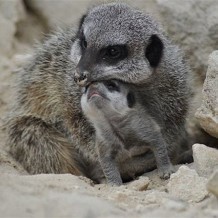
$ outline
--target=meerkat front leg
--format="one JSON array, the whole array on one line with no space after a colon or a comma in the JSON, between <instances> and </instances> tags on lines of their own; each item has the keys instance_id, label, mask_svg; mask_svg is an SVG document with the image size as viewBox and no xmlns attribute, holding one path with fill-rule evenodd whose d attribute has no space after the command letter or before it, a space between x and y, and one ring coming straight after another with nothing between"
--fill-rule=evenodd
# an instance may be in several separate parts
<instances>
[{"instance_id":1,"label":"meerkat front leg","mask_svg":"<svg viewBox=\"0 0 218 218\"><path fill-rule=\"evenodd\" d=\"M107 181L107 183L112 185L113 186L117 186L122 185L122 181L120 173L115 160L116 156L116 151L113 151L113 147L115 147L108 144L108 143L103 140L96 139L96 144L98 151L99 160L103 171Z\"/></svg>"},{"instance_id":2,"label":"meerkat front leg","mask_svg":"<svg viewBox=\"0 0 218 218\"><path fill-rule=\"evenodd\" d=\"M152 135L148 134L144 139L149 146L152 151L153 151L155 158L159 175L161 179L169 179L170 175L175 172L174 168L172 164L168 155L167 146L160 131L154 131Z\"/></svg>"},{"instance_id":3,"label":"meerkat front leg","mask_svg":"<svg viewBox=\"0 0 218 218\"><path fill-rule=\"evenodd\" d=\"M175 172L174 168L170 160L168 155L167 148L166 144L160 132L156 135L156 139L152 141L151 148L154 153L155 158L156 160L158 171L160 178L164 179L168 179L169 178L171 174Z\"/></svg>"},{"instance_id":4,"label":"meerkat front leg","mask_svg":"<svg viewBox=\"0 0 218 218\"><path fill-rule=\"evenodd\" d=\"M146 117L146 119L140 119L140 117L135 120L135 121L131 123L132 128L135 130L136 136L139 140L143 142L145 146L150 148L153 151L160 178L164 179L168 179L173 172L174 172L174 168L172 164L168 155L168 149L169 145L167 145L161 131L161 127L157 124L155 120L147 114L144 114L144 117Z\"/></svg>"}]
</instances>

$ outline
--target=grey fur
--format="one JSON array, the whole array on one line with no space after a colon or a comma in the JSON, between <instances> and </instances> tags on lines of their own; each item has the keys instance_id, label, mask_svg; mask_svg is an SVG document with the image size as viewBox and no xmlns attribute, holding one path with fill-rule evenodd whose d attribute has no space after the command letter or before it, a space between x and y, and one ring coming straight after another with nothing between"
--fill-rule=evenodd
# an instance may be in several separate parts
<instances>
[{"instance_id":1,"label":"grey fur","mask_svg":"<svg viewBox=\"0 0 218 218\"><path fill-rule=\"evenodd\" d=\"M31 173L64 173L83 174L95 180L95 174L103 175L95 150L95 134L94 129L84 117L80 106L81 90L75 82L85 85L93 81L117 79L134 85L135 91L139 97L140 103L146 109L147 113L161 129L161 133L167 145L170 158L175 161L179 151L179 147L185 136L185 130L184 126L189 97L188 73L189 71L178 48L169 41L153 19L147 15L124 4L114 4L101 5L90 10L81 24L81 29L75 31L71 28L59 31L46 39L42 45L38 45L32 57L18 75L17 100L6 124L8 135L8 144L12 155ZM137 175L155 168L155 160L152 153L144 152L135 157L130 157L123 162L121 168L125 170L121 174L123 180L133 178ZM97 54L102 47L123 43L127 45L129 50L128 57L113 65L106 65L97 58ZM151 35L157 35L163 44L163 53L156 67L151 67L149 62L145 55L145 51L150 43ZM83 30L87 43L87 49L82 52L80 35Z\"/></svg>"},{"instance_id":2,"label":"grey fur","mask_svg":"<svg viewBox=\"0 0 218 218\"><path fill-rule=\"evenodd\" d=\"M133 95L128 85L122 84L117 81L112 81L109 83L100 82L91 84L84 93L81 99L81 103L84 113L91 122L96 131L96 146L98 150L100 163L108 183L115 185L121 185L122 183L120 172L125 171L125 169L120 169L121 163L126 161L130 156L132 157L136 156L140 153L145 153L149 147L154 153L160 177L164 179L168 179L171 173L174 172L172 164L170 162L167 151L167 145L163 139L159 125L155 121L146 111L145 109L138 101L137 93L134 93L134 97L136 101L133 107L129 107L127 97L130 93ZM111 85L119 88L118 90L108 87Z\"/></svg>"}]
</instances>

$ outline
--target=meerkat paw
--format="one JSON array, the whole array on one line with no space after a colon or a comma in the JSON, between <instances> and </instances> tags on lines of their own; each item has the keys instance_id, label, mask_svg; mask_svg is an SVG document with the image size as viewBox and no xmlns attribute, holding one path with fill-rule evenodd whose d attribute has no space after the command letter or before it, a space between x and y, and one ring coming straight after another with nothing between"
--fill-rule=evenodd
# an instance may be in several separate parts
<instances>
[{"instance_id":1,"label":"meerkat paw","mask_svg":"<svg viewBox=\"0 0 218 218\"><path fill-rule=\"evenodd\" d=\"M168 165L170 166L164 167L158 170L158 173L160 178L165 180L169 179L171 174L175 172L175 167L174 169L173 165Z\"/></svg>"},{"instance_id":2,"label":"meerkat paw","mask_svg":"<svg viewBox=\"0 0 218 218\"><path fill-rule=\"evenodd\" d=\"M117 179L115 180L108 180L107 183L111 186L115 187L116 186L121 186L123 183L121 179Z\"/></svg>"},{"instance_id":3,"label":"meerkat paw","mask_svg":"<svg viewBox=\"0 0 218 218\"><path fill-rule=\"evenodd\" d=\"M103 178L99 180L99 183L102 184L107 184L107 182L106 178Z\"/></svg>"}]
</instances>

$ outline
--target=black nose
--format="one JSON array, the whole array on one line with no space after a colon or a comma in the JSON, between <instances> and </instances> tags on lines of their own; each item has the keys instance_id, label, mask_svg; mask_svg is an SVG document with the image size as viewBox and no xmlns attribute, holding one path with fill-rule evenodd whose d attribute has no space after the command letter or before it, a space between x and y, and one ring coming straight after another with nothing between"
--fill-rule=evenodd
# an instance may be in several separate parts
<instances>
[{"instance_id":1,"label":"black nose","mask_svg":"<svg viewBox=\"0 0 218 218\"><path fill-rule=\"evenodd\" d=\"M86 71L82 72L78 72L78 70L77 70L74 75L74 80L78 85L82 86L86 86L87 84L88 72Z\"/></svg>"}]
</instances>

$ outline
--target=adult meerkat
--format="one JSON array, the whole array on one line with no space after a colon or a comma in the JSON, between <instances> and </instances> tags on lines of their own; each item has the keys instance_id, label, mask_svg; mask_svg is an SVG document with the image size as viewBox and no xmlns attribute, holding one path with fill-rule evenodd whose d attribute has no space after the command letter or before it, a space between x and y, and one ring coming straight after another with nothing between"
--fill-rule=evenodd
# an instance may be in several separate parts
<instances>
[{"instance_id":1,"label":"adult meerkat","mask_svg":"<svg viewBox=\"0 0 218 218\"><path fill-rule=\"evenodd\" d=\"M171 43L167 38L155 20L146 14L125 4L112 3L98 6L91 9L81 18L79 28L75 31L71 28L57 32L36 48L32 57L19 73L17 83L17 98L7 123L9 149L12 156L22 164L30 174L43 173L70 173L78 175L82 174L94 179L92 175L87 174L92 170L80 170L88 167L97 169L99 164L95 148L95 134L94 129L83 115L80 104L81 94L80 86L85 86L94 81L105 81L115 79L134 85L142 105L150 116L159 127L159 134L163 136L168 146L168 152L171 160L175 162L179 147L185 136L185 121L189 98L188 69L178 48ZM129 159L126 164L135 166L132 176L145 172L156 167L154 159L150 164L145 161L150 154L145 153L142 159L138 157Z\"/></svg>"},{"instance_id":2,"label":"adult meerkat","mask_svg":"<svg viewBox=\"0 0 218 218\"><path fill-rule=\"evenodd\" d=\"M122 185L122 180L120 172L127 171L121 167L125 167L125 162L131 157L137 156L146 152L149 147L154 153L160 177L167 180L173 171L173 167L168 156L167 145L160 131L160 127L152 117L147 113L145 108L140 104L140 100L138 100L137 93L130 90L128 85L121 84L120 82L114 81L106 81L104 82L92 83L86 90L81 99L81 105L84 113L91 122L95 129L96 137L96 147L98 151L99 161L105 176L108 183L115 185ZM142 162L146 162L146 160L142 160Z\"/></svg>"}]
</instances>

